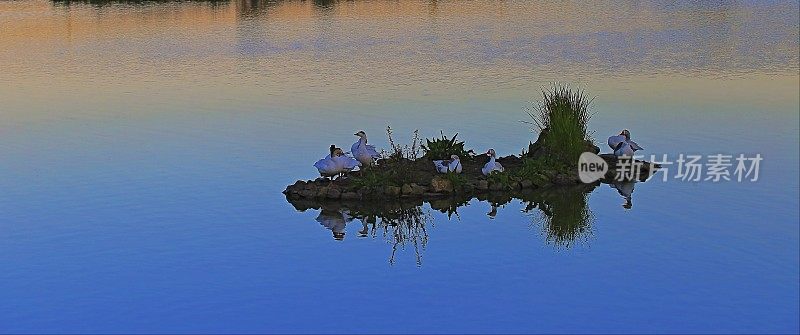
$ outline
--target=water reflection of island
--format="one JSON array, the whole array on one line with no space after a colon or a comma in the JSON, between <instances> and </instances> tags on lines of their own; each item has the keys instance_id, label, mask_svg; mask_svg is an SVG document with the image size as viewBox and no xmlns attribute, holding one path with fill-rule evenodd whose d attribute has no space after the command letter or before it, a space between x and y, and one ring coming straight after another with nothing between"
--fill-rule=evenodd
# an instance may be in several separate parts
<instances>
[{"instance_id":1,"label":"water reflection of island","mask_svg":"<svg viewBox=\"0 0 800 335\"><path fill-rule=\"evenodd\" d=\"M424 202L428 203L431 209L445 214L449 217L458 217L458 210L469 203L473 198L455 196L431 199L424 201L420 199L399 199L391 202L377 201L289 199L290 203L299 211L305 211L311 209L320 211L316 221L331 230L335 239L340 240L344 238L344 227L349 222L359 220L363 227L358 233L360 237L385 238L392 247L389 262L394 264L397 251L408 247L414 251L417 265L422 265L422 257L428 241L428 227L433 223L433 218L424 208ZM476 197L479 201L488 203L492 209L487 215L492 218L510 202L519 200L523 205L523 212L530 215L534 227L540 228L546 242L557 247L571 247L577 242L588 240L592 233L593 217L587 202L588 194L599 185L596 184L512 192L483 193Z\"/></svg>"},{"instance_id":2,"label":"water reflection of island","mask_svg":"<svg viewBox=\"0 0 800 335\"><path fill-rule=\"evenodd\" d=\"M404 249L408 246L413 248L418 266L422 264L422 254L427 244L428 236L426 228L432 219L422 207L422 201L395 201L390 203L377 201L356 201L293 199L289 201L299 211L305 211L310 209L319 210L320 212L316 220L332 232L335 240L344 240L346 224L354 220L359 220L362 224L362 229L358 232L360 237L383 237L393 246L389 261L393 265L397 249Z\"/></svg>"}]
</instances>

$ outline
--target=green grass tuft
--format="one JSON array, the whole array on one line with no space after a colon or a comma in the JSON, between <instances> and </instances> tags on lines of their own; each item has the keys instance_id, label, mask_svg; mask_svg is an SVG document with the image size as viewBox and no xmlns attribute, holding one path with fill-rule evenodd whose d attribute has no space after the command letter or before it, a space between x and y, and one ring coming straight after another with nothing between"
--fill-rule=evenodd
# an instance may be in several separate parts
<instances>
[{"instance_id":1,"label":"green grass tuft","mask_svg":"<svg viewBox=\"0 0 800 335\"><path fill-rule=\"evenodd\" d=\"M579 156L586 150L591 141L591 137L587 129L587 125L591 115L588 109L592 99L588 98L582 90L570 88L566 85L555 84L552 89L542 91L543 99L539 104L528 109L527 113L531 117L532 121L543 135L543 144L550 156L562 162L572 165L576 164Z\"/></svg>"}]
</instances>

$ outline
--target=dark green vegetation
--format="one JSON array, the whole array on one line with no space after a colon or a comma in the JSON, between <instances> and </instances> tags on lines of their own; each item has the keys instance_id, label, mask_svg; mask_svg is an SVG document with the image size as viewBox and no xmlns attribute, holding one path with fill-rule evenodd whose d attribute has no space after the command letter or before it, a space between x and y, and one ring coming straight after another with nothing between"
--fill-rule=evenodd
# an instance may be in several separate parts
<instances>
[{"instance_id":1,"label":"dark green vegetation","mask_svg":"<svg viewBox=\"0 0 800 335\"><path fill-rule=\"evenodd\" d=\"M580 184L577 166L579 156L584 152L599 153L599 148L592 143L586 126L590 116L588 108L590 101L582 91L556 85L550 90L543 91L542 101L535 109L527 111L539 131L538 139L530 144L521 156L505 156L496 160L505 167L505 172L495 172L487 177L482 174L481 169L490 159L487 155L474 155L474 151L465 148L465 143L456 139L457 133L450 139L442 133L440 138L426 139L423 145L418 132L414 132L410 144L399 144L394 140L392 128L386 127L390 148L377 163L333 182L319 180L313 181L298 181L283 192L290 198L362 199L377 198L428 198L501 191L506 192L529 189L539 189L557 185L563 186ZM438 174L432 161L436 159L447 159L454 154L460 157L463 170L461 174L450 173ZM613 155L601 155L610 167L606 180L613 179L617 160ZM645 162L637 179L644 180L654 173L657 166Z\"/></svg>"},{"instance_id":2,"label":"dark green vegetation","mask_svg":"<svg viewBox=\"0 0 800 335\"><path fill-rule=\"evenodd\" d=\"M426 139L426 143L421 147L425 154L425 157L432 160L441 160L450 159L451 155L457 155L463 158L474 155L474 151L472 150L467 151L464 147L465 143L462 141L457 141L458 132L450 139L442 132L440 138Z\"/></svg>"}]
</instances>

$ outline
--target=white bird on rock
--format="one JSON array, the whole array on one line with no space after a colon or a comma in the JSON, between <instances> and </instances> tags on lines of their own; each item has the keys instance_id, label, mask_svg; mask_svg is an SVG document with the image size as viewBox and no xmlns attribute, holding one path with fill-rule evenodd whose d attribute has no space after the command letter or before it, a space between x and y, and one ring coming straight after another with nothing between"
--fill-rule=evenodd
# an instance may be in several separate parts
<instances>
[{"instance_id":1,"label":"white bird on rock","mask_svg":"<svg viewBox=\"0 0 800 335\"><path fill-rule=\"evenodd\" d=\"M631 145L627 142L623 141L618 143L616 148L614 150L614 155L619 157L622 156L633 156L635 151Z\"/></svg>"},{"instance_id":2,"label":"white bird on rock","mask_svg":"<svg viewBox=\"0 0 800 335\"><path fill-rule=\"evenodd\" d=\"M491 158L484 166L481 170L483 175L487 176L496 171L499 172L504 172L504 167L498 162L496 162L496 154L494 149L489 149L486 154Z\"/></svg>"},{"instance_id":3,"label":"white bird on rock","mask_svg":"<svg viewBox=\"0 0 800 335\"><path fill-rule=\"evenodd\" d=\"M364 131L360 131L354 134L360 138L357 142L352 145L351 150L352 155L364 166L368 166L373 165L376 159L380 158L380 154L376 150L374 146L367 144L367 137Z\"/></svg>"},{"instance_id":4,"label":"white bird on rock","mask_svg":"<svg viewBox=\"0 0 800 335\"><path fill-rule=\"evenodd\" d=\"M362 164L360 162L353 158L344 154L341 148L336 148L335 153L332 158L336 164L337 168L341 171L340 173L349 172L358 167Z\"/></svg>"},{"instance_id":5,"label":"white bird on rock","mask_svg":"<svg viewBox=\"0 0 800 335\"><path fill-rule=\"evenodd\" d=\"M462 166L459 157L456 155L451 155L451 160L434 160L433 162L436 168L437 172L442 173L450 173L448 172L461 173L462 171Z\"/></svg>"},{"instance_id":6,"label":"white bird on rock","mask_svg":"<svg viewBox=\"0 0 800 335\"><path fill-rule=\"evenodd\" d=\"M630 133L628 129L623 129L619 135L615 135L608 138L608 143L609 147L613 150L616 156L628 155L629 156L633 155L633 152L644 149L637 144L637 143L630 139ZM618 155L618 152L623 153Z\"/></svg>"},{"instance_id":7,"label":"white bird on rock","mask_svg":"<svg viewBox=\"0 0 800 335\"><path fill-rule=\"evenodd\" d=\"M338 148L334 145L330 145L330 154L324 158L317 161L314 165L318 170L321 176L330 178L349 171L360 165L359 162L352 158L345 155L340 148Z\"/></svg>"}]
</instances>

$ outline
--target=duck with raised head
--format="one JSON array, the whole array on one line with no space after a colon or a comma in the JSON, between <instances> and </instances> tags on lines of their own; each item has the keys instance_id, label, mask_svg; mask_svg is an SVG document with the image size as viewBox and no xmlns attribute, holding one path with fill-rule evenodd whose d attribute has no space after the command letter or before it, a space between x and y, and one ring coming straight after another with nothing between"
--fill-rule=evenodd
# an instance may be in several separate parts
<instances>
[{"instance_id":1,"label":"duck with raised head","mask_svg":"<svg viewBox=\"0 0 800 335\"><path fill-rule=\"evenodd\" d=\"M355 159L363 165L361 166L369 166L373 165L378 158L380 158L380 154L376 150L374 146L367 144L367 136L363 130L353 134L360 139L351 146L351 152Z\"/></svg>"},{"instance_id":2,"label":"duck with raised head","mask_svg":"<svg viewBox=\"0 0 800 335\"><path fill-rule=\"evenodd\" d=\"M457 155L451 155L451 160L434 160L433 162L437 172L442 173L451 173L449 172L457 173L461 173L463 168L461 164L460 159Z\"/></svg>"},{"instance_id":3,"label":"duck with raised head","mask_svg":"<svg viewBox=\"0 0 800 335\"><path fill-rule=\"evenodd\" d=\"M483 175L487 176L496 171L499 172L504 172L504 167L500 163L496 161L496 154L494 149L489 149L486 154L486 155L490 157L489 162L487 162L481 170Z\"/></svg>"}]
</instances>

